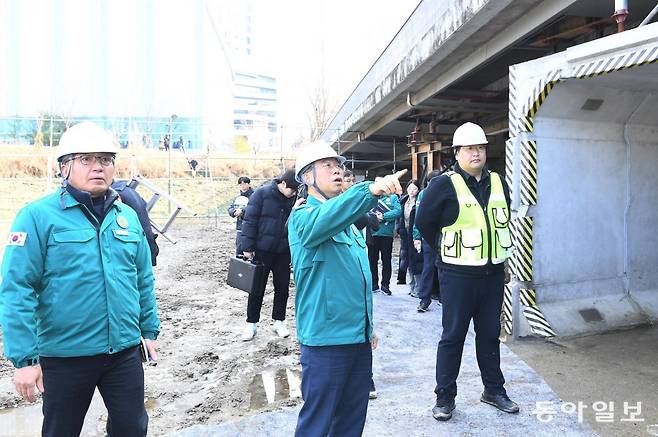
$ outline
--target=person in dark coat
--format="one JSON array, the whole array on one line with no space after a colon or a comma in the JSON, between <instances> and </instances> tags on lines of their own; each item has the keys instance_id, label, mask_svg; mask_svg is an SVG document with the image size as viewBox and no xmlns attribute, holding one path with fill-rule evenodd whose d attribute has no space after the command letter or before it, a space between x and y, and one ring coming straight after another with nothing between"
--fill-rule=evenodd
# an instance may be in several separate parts
<instances>
[{"instance_id":1,"label":"person in dark coat","mask_svg":"<svg viewBox=\"0 0 658 437\"><path fill-rule=\"evenodd\" d=\"M250 197L244 215L240 244L245 258L264 263L264 279L260 290L256 293L249 294L247 310L247 326L242 337L242 341L251 341L256 334L266 282L271 270L274 288L274 302L272 316L274 320L274 331L280 337L289 337L289 332L284 322L288 297L290 277L290 252L288 242L287 221L294 204L299 184L296 180L294 170L286 170L282 175L271 182L257 189Z\"/></svg>"},{"instance_id":2,"label":"person in dark coat","mask_svg":"<svg viewBox=\"0 0 658 437\"><path fill-rule=\"evenodd\" d=\"M440 289L438 272L438 268L436 264L437 256L436 252L432 247L432 243L425 240L416 225L418 212L420 208L426 192L424 189L418 196L416 202L416 213L413 230L414 245L417 251L422 253L423 265L420 281L417 285L416 291L420 302L416 310L421 313L427 312L432 301L432 296L438 294L440 303ZM425 181L425 187L427 187L431 180L436 177L441 175L441 170L434 170L427 174Z\"/></svg>"},{"instance_id":3,"label":"person in dark coat","mask_svg":"<svg viewBox=\"0 0 658 437\"><path fill-rule=\"evenodd\" d=\"M121 180L112 182L111 186L119 195L121 201L132 208L137 214L140 223L144 231L150 250L152 266L156 266L157 257L159 253L159 247L157 244L156 239L157 235L153 232L145 200L138 194L136 190L129 186L129 181L125 180Z\"/></svg>"},{"instance_id":4,"label":"person in dark coat","mask_svg":"<svg viewBox=\"0 0 658 437\"><path fill-rule=\"evenodd\" d=\"M419 192L420 186L417 180L410 180L406 186L406 194L401 199L402 214L397 220L396 226L398 234L400 237L400 249L398 275L398 284L406 284L407 270L410 274L410 290L409 294L414 297L418 296L417 289L419 285L423 266L423 259L422 254L415 249L412 235L415 217L416 205L416 200Z\"/></svg>"},{"instance_id":5,"label":"person in dark coat","mask_svg":"<svg viewBox=\"0 0 658 437\"><path fill-rule=\"evenodd\" d=\"M242 251L240 247L241 231L244 212L249 198L254 192L250 185L250 178L246 176L241 176L238 181L240 193L228 207L228 213L230 217L236 218L236 255L242 254Z\"/></svg>"}]
</instances>

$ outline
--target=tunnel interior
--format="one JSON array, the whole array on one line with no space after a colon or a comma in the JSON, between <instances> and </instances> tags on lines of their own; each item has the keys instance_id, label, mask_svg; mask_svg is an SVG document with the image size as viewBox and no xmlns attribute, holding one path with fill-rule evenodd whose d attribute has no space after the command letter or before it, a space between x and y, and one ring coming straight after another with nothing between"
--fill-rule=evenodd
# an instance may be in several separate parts
<instances>
[{"instance_id":1,"label":"tunnel interior","mask_svg":"<svg viewBox=\"0 0 658 437\"><path fill-rule=\"evenodd\" d=\"M538 203L533 209L533 278L538 304L559 335L574 335L654 322L658 316L658 222L658 64L649 64L585 79L570 79L557 84L537 113L535 120Z\"/></svg>"}]
</instances>

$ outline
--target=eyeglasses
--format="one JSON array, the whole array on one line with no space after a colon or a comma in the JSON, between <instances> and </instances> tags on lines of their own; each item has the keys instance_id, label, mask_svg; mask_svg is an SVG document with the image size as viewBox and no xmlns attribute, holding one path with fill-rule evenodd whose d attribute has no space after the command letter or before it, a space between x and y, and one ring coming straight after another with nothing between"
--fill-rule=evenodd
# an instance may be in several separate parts
<instances>
[{"instance_id":1,"label":"eyeglasses","mask_svg":"<svg viewBox=\"0 0 658 437\"><path fill-rule=\"evenodd\" d=\"M482 153L486 152L486 146L482 145L475 145L471 146L461 146L460 149L464 149L466 152L471 153L476 153L474 152Z\"/></svg>"},{"instance_id":2,"label":"eyeglasses","mask_svg":"<svg viewBox=\"0 0 658 437\"><path fill-rule=\"evenodd\" d=\"M336 161L332 160L328 160L320 163L320 167L327 170L332 171L335 169L340 169L338 170L344 171L346 167L342 164L340 164Z\"/></svg>"},{"instance_id":3,"label":"eyeglasses","mask_svg":"<svg viewBox=\"0 0 658 437\"><path fill-rule=\"evenodd\" d=\"M113 166L115 162L115 157L111 155L93 155L86 154L82 155L78 155L71 159L77 159L82 165L87 166L93 165L94 163L99 162L101 166L106 167Z\"/></svg>"}]
</instances>

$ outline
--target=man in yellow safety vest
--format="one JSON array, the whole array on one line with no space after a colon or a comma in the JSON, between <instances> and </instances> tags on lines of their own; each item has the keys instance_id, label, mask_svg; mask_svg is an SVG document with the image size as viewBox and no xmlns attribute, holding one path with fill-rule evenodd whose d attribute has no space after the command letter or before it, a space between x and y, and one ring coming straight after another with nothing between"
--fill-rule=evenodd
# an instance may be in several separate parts
<instances>
[{"instance_id":1,"label":"man in yellow safety vest","mask_svg":"<svg viewBox=\"0 0 658 437\"><path fill-rule=\"evenodd\" d=\"M433 179L426 190L416 216L416 225L423 237L437 249L442 303L442 335L438 346L436 368L436 404L433 410L433 418L443 421L449 420L455 407L456 381L460 368L463 345L471 320L473 320L476 336L476 356L485 390L480 400L508 413L518 413L519 406L509 399L504 388L505 381L500 368L500 321L504 284L504 260L510 256L511 242L509 227L510 213L509 190L503 178L486 168L487 139L482 127L470 122L460 126L454 133L453 144L456 161L453 170Z\"/></svg>"}]
</instances>

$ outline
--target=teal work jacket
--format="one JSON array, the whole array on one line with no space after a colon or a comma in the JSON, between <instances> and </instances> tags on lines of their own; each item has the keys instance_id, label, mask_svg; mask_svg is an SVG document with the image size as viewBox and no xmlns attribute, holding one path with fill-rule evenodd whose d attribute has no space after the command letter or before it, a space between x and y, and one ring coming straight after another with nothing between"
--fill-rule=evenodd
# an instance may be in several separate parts
<instances>
[{"instance_id":1,"label":"teal work jacket","mask_svg":"<svg viewBox=\"0 0 658 437\"><path fill-rule=\"evenodd\" d=\"M354 186L339 196L323 202L312 196L308 197L307 202L299 208L292 211L288 225L288 235L296 287L295 301L297 338L300 344L308 346L323 346L368 343L372 337L372 283L364 235L352 224L377 204L377 198L371 194L368 187L370 183L366 182Z\"/></svg>"},{"instance_id":2,"label":"teal work jacket","mask_svg":"<svg viewBox=\"0 0 658 437\"><path fill-rule=\"evenodd\" d=\"M425 191L423 190L418 194L416 202L416 216L417 218L420 210L420 208L422 199ZM416 226L415 223L412 232L413 240L422 240L422 237L420 232Z\"/></svg>"},{"instance_id":3,"label":"teal work jacket","mask_svg":"<svg viewBox=\"0 0 658 437\"><path fill-rule=\"evenodd\" d=\"M397 195L391 194L392 195L382 196L379 200L380 203L384 203L390 210L383 214L384 221L382 222L377 230L372 232L372 236L394 237L395 233L395 222L397 218L401 216L402 212L401 206Z\"/></svg>"},{"instance_id":4,"label":"teal work jacket","mask_svg":"<svg viewBox=\"0 0 658 437\"><path fill-rule=\"evenodd\" d=\"M0 320L2 324L5 356L18 368L38 363L39 357L73 357L116 353L138 344L141 336L148 339L157 339L159 328L149 247L136 213L130 207L117 201L111 206L102 223L91 222L84 213L95 219L87 209L64 190L60 190L26 206L18 214L12 226L2 262L0 292Z\"/></svg>"}]
</instances>

